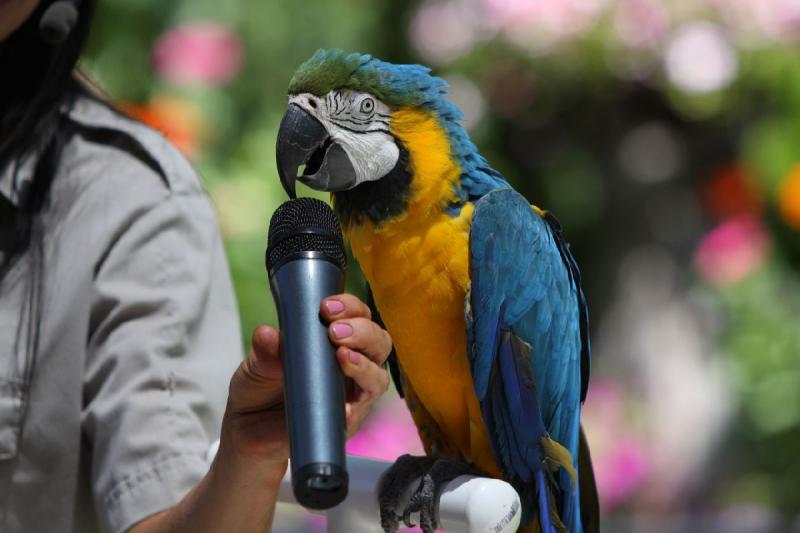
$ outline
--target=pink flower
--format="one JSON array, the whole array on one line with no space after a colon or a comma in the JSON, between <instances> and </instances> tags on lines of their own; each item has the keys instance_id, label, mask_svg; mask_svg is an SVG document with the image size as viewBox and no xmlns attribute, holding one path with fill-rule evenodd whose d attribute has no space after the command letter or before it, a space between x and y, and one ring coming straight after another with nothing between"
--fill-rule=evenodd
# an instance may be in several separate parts
<instances>
[{"instance_id":1,"label":"pink flower","mask_svg":"<svg viewBox=\"0 0 800 533\"><path fill-rule=\"evenodd\" d=\"M213 22L195 22L173 28L160 37L155 45L153 56L154 68L159 75L170 82L180 85L200 84L217 85L229 82L236 76L242 64L243 54L241 43L236 34L221 24Z\"/></svg>"},{"instance_id":2,"label":"pink flower","mask_svg":"<svg viewBox=\"0 0 800 533\"><path fill-rule=\"evenodd\" d=\"M739 34L738 39L746 46L762 44L766 41L781 41L788 42L797 41L800 36L800 4L795 0L706 0L706 2L716 8L723 20Z\"/></svg>"},{"instance_id":3,"label":"pink flower","mask_svg":"<svg viewBox=\"0 0 800 533\"><path fill-rule=\"evenodd\" d=\"M627 436L620 436L611 449L607 450L607 454L593 461L602 512L606 513L625 501L648 477L650 464L642 444L637 440Z\"/></svg>"},{"instance_id":4,"label":"pink flower","mask_svg":"<svg viewBox=\"0 0 800 533\"><path fill-rule=\"evenodd\" d=\"M619 40L627 46L634 48L650 48L658 46L666 36L670 26L670 16L665 6L658 0L623 0L617 5L614 16L614 28Z\"/></svg>"},{"instance_id":5,"label":"pink flower","mask_svg":"<svg viewBox=\"0 0 800 533\"><path fill-rule=\"evenodd\" d=\"M433 63L444 64L454 61L469 51L477 40L476 15L464 2L450 1L426 2L416 13L411 23L409 34L412 43L420 54L428 61Z\"/></svg>"},{"instance_id":6,"label":"pink flower","mask_svg":"<svg viewBox=\"0 0 800 533\"><path fill-rule=\"evenodd\" d=\"M695 257L695 265L702 276L708 281L719 286L729 285L741 281L760 267L766 259L769 243L765 230L757 217L751 214L746 214L731 218L718 226L705 236L699 245Z\"/></svg>"},{"instance_id":7,"label":"pink flower","mask_svg":"<svg viewBox=\"0 0 800 533\"><path fill-rule=\"evenodd\" d=\"M625 398L624 392L617 383L600 378L594 380L590 385L587 400L583 410L582 421L589 442L602 512L607 513L623 503L641 487L651 474L651 462L641 438L635 434L625 416L625 403L630 400Z\"/></svg>"},{"instance_id":8,"label":"pink flower","mask_svg":"<svg viewBox=\"0 0 800 533\"><path fill-rule=\"evenodd\" d=\"M755 11L756 17L761 28L768 37L778 40L796 40L800 34L800 4L795 0L750 0L753 10Z\"/></svg>"},{"instance_id":9,"label":"pink flower","mask_svg":"<svg viewBox=\"0 0 800 533\"><path fill-rule=\"evenodd\" d=\"M536 52L548 52L558 45L584 34L596 21L601 12L605 10L609 0L481 0L485 21L489 27L503 32L510 41L524 49Z\"/></svg>"}]
</instances>

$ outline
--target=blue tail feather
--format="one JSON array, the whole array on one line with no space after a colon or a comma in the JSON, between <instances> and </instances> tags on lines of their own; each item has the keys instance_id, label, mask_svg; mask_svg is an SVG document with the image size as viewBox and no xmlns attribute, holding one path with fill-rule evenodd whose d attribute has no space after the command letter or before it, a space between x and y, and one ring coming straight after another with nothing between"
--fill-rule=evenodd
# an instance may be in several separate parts
<instances>
[{"instance_id":1,"label":"blue tail feather","mask_svg":"<svg viewBox=\"0 0 800 533\"><path fill-rule=\"evenodd\" d=\"M538 497L539 519L541 533L557 533L556 529L550 516L551 510L549 499L549 491L543 468L539 470L535 473Z\"/></svg>"}]
</instances>

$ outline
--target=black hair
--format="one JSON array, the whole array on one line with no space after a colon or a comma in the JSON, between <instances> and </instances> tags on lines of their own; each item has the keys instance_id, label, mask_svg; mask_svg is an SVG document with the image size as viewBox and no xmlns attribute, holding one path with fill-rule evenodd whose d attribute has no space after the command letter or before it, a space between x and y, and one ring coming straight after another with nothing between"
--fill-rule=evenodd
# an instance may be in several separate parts
<instances>
[{"instance_id":1,"label":"black hair","mask_svg":"<svg viewBox=\"0 0 800 533\"><path fill-rule=\"evenodd\" d=\"M72 133L60 111L76 94L84 91L74 74L77 61L87 40L94 11L94 0L81 0L79 7L79 18L65 42L58 45L50 45L43 40L39 28L39 22L44 12L55 0L42 0L24 23L4 41L0 42L0 72L4 72L4 81L0 86L0 170L19 163L30 155L36 156L38 162L34 170L34 178L25 203L17 211L14 217L15 241L0 266L0 278L12 258L29 247L36 216L44 204L64 146Z\"/></svg>"},{"instance_id":2,"label":"black hair","mask_svg":"<svg viewBox=\"0 0 800 533\"><path fill-rule=\"evenodd\" d=\"M44 11L54 2L45 0L41 2L24 23L4 41L0 43L0 67L6 75L6 80L0 88L0 164L7 164L17 158L32 152L42 153L52 141L58 132L59 108L65 99L77 87L72 73L87 39L94 9L94 1L84 0L80 3L78 20L66 40L58 45L50 45L43 40L39 28L39 23Z\"/></svg>"},{"instance_id":3,"label":"black hair","mask_svg":"<svg viewBox=\"0 0 800 533\"><path fill-rule=\"evenodd\" d=\"M12 222L12 242L4 243L0 265L0 285L16 258L26 251L30 252L29 270L27 274L27 297L19 316L27 316L28 320L20 320L15 343L15 351L23 348L18 345L24 336L28 354L20 377L26 387L30 384L38 350L42 305L44 259L42 222L40 215L61 158L62 151L73 132L61 111L78 93L85 92L75 75L76 63L87 40L94 11L94 0L81 0L79 7L79 16L67 39L59 45L46 44L39 32L39 23L44 12L55 0L41 0L35 10L15 32L0 43L0 70L3 74L3 81L0 85L0 172L32 155L37 158L31 187L25 195L25 201L16 208L9 205L0 205L0 211L6 212L4 223Z\"/></svg>"}]
</instances>

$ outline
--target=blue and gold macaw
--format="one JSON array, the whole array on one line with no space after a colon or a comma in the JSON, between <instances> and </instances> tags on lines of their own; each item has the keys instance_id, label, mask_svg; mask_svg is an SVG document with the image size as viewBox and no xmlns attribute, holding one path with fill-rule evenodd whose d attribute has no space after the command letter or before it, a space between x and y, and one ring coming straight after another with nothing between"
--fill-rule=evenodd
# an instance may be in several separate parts
<instances>
[{"instance_id":1,"label":"blue and gold macaw","mask_svg":"<svg viewBox=\"0 0 800 533\"><path fill-rule=\"evenodd\" d=\"M580 428L580 407L586 395L590 361L587 310L576 265L554 216L527 203L481 156L460 124L461 114L444 96L446 84L420 65L393 65L365 55L319 50L298 69L290 83L288 110L282 121L277 142L278 171L286 191L294 197L296 180L332 193L335 210L371 290L377 310L394 341L396 380L416 423L428 458L402 457L385 477L380 490L382 527L389 532L399 524L393 508L406 483L421 476L423 480L404 514L420 511L423 530L435 528L435 503L443 483L458 475L475 471L507 480L519 491L523 505L522 521L532 530L583 532L597 529L597 500L588 449Z\"/></svg>"}]
</instances>

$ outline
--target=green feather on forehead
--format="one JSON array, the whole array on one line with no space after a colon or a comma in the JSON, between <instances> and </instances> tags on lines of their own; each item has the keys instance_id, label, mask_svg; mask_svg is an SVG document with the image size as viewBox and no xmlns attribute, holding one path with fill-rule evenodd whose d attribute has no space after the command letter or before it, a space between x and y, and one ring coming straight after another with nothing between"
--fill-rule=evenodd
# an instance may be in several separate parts
<instances>
[{"instance_id":1,"label":"green feather on forehead","mask_svg":"<svg viewBox=\"0 0 800 533\"><path fill-rule=\"evenodd\" d=\"M388 105L397 107L408 106L424 106L438 100L444 92L445 82L439 78L431 76L428 68L418 65L396 65L378 60L367 54L347 53L339 49L327 50L319 50L300 66L290 81L289 94L310 93L319 97L333 90L350 90L370 93Z\"/></svg>"}]
</instances>

